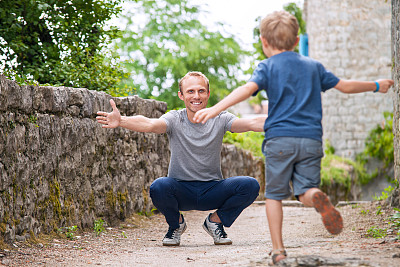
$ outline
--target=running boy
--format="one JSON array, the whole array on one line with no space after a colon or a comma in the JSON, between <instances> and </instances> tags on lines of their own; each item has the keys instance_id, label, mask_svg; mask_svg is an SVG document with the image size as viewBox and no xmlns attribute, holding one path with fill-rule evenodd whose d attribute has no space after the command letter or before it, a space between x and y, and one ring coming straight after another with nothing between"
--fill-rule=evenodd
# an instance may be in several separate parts
<instances>
[{"instance_id":1,"label":"running boy","mask_svg":"<svg viewBox=\"0 0 400 267\"><path fill-rule=\"evenodd\" d=\"M272 243L272 260L274 264L285 258L286 254L282 236L282 223L283 219L282 200L290 197L292 193L288 182L292 181L294 196L306 206L314 207L321 214L324 225L331 234L339 234L343 227L343 221L341 216L328 199L327 195L318 188L320 184L320 163L323 156L322 137L322 114L321 93L333 87L344 93L378 92L386 93L393 84L393 80L386 79L374 81L363 81L341 80L324 68L322 64L308 57L302 56L292 51L299 41L298 32L299 26L296 18L286 11L279 11L266 16L260 23L261 39L264 53L268 58L260 63L246 84L236 89L223 100L211 108L199 110L194 117L195 122L204 123L229 107L248 98L261 90L266 90L269 101L268 117L264 125L265 139L263 146L263 150L266 156L266 211Z\"/></svg>"}]
</instances>

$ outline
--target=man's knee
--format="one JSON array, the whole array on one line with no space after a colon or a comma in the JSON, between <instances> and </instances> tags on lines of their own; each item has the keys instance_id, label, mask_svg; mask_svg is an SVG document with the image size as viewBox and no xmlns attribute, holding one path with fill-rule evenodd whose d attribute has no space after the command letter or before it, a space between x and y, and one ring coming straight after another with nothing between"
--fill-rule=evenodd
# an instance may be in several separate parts
<instances>
[{"instance_id":1,"label":"man's knee","mask_svg":"<svg viewBox=\"0 0 400 267\"><path fill-rule=\"evenodd\" d=\"M152 198L160 193L164 193L173 187L172 185L173 183L173 179L168 177L161 177L153 181L153 182L150 187L150 197Z\"/></svg>"},{"instance_id":2,"label":"man's knee","mask_svg":"<svg viewBox=\"0 0 400 267\"><path fill-rule=\"evenodd\" d=\"M249 190L254 194L258 196L260 190L260 186L258 182L255 178L249 177L247 178L249 178L248 182Z\"/></svg>"},{"instance_id":3,"label":"man's knee","mask_svg":"<svg viewBox=\"0 0 400 267\"><path fill-rule=\"evenodd\" d=\"M258 182L255 178L247 176L242 176L241 178L240 176L241 183L241 187L243 191L248 193L249 194L258 196L260 190L260 186Z\"/></svg>"}]
</instances>

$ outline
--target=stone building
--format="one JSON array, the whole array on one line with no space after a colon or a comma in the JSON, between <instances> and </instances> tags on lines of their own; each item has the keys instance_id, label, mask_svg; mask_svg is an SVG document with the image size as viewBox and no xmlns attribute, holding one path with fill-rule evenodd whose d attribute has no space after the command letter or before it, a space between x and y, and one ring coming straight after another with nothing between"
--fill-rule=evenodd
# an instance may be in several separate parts
<instances>
[{"instance_id":1,"label":"stone building","mask_svg":"<svg viewBox=\"0 0 400 267\"><path fill-rule=\"evenodd\" d=\"M309 43L309 56L319 61L329 70L342 79L352 79L368 81L384 78L391 78L392 61L391 56L391 6L390 1L378 0L304 0L304 11ZM371 92L361 94L347 95L334 89L322 94L323 108L323 116L324 140L328 140L335 149L337 155L352 158L364 149L364 142L370 130L384 121L383 111L393 111L393 91L388 94L375 94Z\"/></svg>"}]
</instances>

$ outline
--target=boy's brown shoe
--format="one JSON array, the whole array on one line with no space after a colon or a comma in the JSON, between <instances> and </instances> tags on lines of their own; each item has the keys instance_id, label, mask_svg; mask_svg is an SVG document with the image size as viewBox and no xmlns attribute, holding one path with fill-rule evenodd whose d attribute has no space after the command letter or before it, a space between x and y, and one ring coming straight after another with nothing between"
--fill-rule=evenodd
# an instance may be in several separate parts
<instances>
[{"instance_id":1,"label":"boy's brown shoe","mask_svg":"<svg viewBox=\"0 0 400 267\"><path fill-rule=\"evenodd\" d=\"M340 233L342 231L343 227L343 220L338 210L336 210L329 200L326 194L322 192L319 192L315 193L312 199L315 209L321 214L324 225L328 231L330 233L336 235Z\"/></svg>"}]
</instances>

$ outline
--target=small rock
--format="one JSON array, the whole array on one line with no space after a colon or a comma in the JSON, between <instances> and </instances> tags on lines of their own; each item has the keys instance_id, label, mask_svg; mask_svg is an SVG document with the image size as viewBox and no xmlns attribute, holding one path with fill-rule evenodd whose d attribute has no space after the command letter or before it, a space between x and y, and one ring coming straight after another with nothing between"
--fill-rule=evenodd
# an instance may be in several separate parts
<instances>
[{"instance_id":1,"label":"small rock","mask_svg":"<svg viewBox=\"0 0 400 267\"><path fill-rule=\"evenodd\" d=\"M26 240L25 236L21 236L17 235L16 234L15 239L17 242L22 242L26 241Z\"/></svg>"},{"instance_id":2,"label":"small rock","mask_svg":"<svg viewBox=\"0 0 400 267\"><path fill-rule=\"evenodd\" d=\"M400 253L397 253L392 256L394 258L400 258Z\"/></svg>"},{"instance_id":3,"label":"small rock","mask_svg":"<svg viewBox=\"0 0 400 267\"><path fill-rule=\"evenodd\" d=\"M2 258L6 256L4 254L0 254L0 258Z\"/></svg>"},{"instance_id":4,"label":"small rock","mask_svg":"<svg viewBox=\"0 0 400 267\"><path fill-rule=\"evenodd\" d=\"M9 266L11 264L11 260L7 259L3 259L1 263L6 266Z\"/></svg>"}]
</instances>

